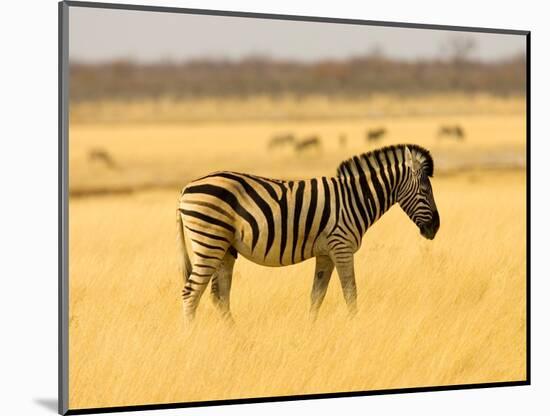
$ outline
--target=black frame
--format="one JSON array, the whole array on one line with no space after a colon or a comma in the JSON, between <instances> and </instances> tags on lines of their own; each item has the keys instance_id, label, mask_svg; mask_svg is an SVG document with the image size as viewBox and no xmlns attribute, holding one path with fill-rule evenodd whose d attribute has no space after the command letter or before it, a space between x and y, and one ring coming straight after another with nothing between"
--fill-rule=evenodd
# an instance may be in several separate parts
<instances>
[{"instance_id":1,"label":"black frame","mask_svg":"<svg viewBox=\"0 0 550 416\"><path fill-rule=\"evenodd\" d=\"M60 1L58 5L58 125L59 129L58 146L58 299L58 412L62 415L69 415L148 410L154 410L237 404L274 402L409 393L519 386L531 385L531 249L530 245L531 231L530 205L531 195L531 81L530 77L531 65L531 32L524 30L514 30L490 28L378 21L310 16L304 16L183 8L79 1ZM69 301L68 270L68 162L69 145L68 138L69 83L68 64L69 54L68 43L69 7L78 7L204 15L331 23L391 27L518 35L525 36L526 46L526 207L527 214L526 230L526 380L467 384L375 390L279 396L158 404L76 409L68 409L68 382L69 378L68 365L68 315Z\"/></svg>"}]
</instances>

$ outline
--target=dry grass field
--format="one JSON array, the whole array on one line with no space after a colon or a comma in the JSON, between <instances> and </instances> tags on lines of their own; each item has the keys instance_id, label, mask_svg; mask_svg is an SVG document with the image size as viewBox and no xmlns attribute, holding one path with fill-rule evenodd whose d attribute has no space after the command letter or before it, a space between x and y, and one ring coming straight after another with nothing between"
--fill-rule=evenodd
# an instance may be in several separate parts
<instances>
[{"instance_id":1,"label":"dry grass field","mask_svg":"<svg viewBox=\"0 0 550 416\"><path fill-rule=\"evenodd\" d=\"M214 98L173 99L166 97L160 99L83 101L72 105L70 114L71 122L82 124L94 123L150 123L209 122L214 119L224 122L270 120L282 121L287 120L301 121L314 119L375 118L387 116L396 117L407 115L445 116L451 114L472 115L493 114L510 115L525 111L525 102L522 97L514 96L496 98L492 95L480 93L468 94L455 92L446 94L429 95L420 98L405 95L397 96L390 94L372 94L367 98L342 98L319 95L309 95L298 99L290 95L284 95L277 98L266 96L254 96L246 99L238 98Z\"/></svg>"},{"instance_id":2,"label":"dry grass field","mask_svg":"<svg viewBox=\"0 0 550 416\"><path fill-rule=\"evenodd\" d=\"M481 167L523 167L525 162L525 114L509 115L424 116L385 117L369 120L350 119L295 121L241 121L232 123L218 122L191 124L164 124L160 123L142 124L72 124L70 130L70 191L72 195L165 188L180 188L190 180L216 170L238 170L272 177L293 178L332 175L340 162L354 155L385 145L403 143L416 143L429 149L436 159L438 173ZM290 132L300 139L310 136L319 136L323 148L298 154L290 146L269 152L267 145L272 137ZM463 142L450 138L440 138L437 134L440 126L457 124L464 129L466 136ZM92 149L105 149L116 164L115 168L110 168L100 161L89 160ZM378 142L366 142L365 136L368 129L387 128L387 134ZM346 147L339 146L340 135L346 135Z\"/></svg>"},{"instance_id":3,"label":"dry grass field","mask_svg":"<svg viewBox=\"0 0 550 416\"><path fill-rule=\"evenodd\" d=\"M525 378L526 209L524 156L525 142L525 115L471 115L386 118L362 121L355 119L184 124L72 124L70 130L70 289L69 402L71 409L175 402L520 380ZM182 279L177 270L175 212L180 187L194 177L216 169L244 170L268 176L307 177L332 174L339 160L375 147L364 140L365 129L381 126L388 128L388 135L377 146L401 142L419 143L434 152L436 172L432 182L442 226L435 240L426 241L397 205L366 234L356 260L359 314L349 321L338 280L334 274L318 321L312 325L308 319L309 293L313 278L314 260L285 268L265 268L239 258L235 267L232 308L236 323L232 329L220 321L207 294L202 298L195 326L185 327L182 318ZM266 144L271 136L288 130L300 136L316 134L323 139L323 150L300 155L286 150L268 154ZM436 130L444 123L460 123L468 134L462 143L437 139ZM116 163L115 169L87 157L93 147L106 149ZM338 136L344 132L349 139L346 148L338 147Z\"/></svg>"}]
</instances>

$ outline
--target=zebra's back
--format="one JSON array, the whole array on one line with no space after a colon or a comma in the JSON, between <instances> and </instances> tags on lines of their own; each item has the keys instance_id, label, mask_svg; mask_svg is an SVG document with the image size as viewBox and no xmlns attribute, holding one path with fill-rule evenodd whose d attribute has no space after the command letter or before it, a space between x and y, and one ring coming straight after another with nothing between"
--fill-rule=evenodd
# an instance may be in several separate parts
<instances>
[{"instance_id":1,"label":"zebra's back","mask_svg":"<svg viewBox=\"0 0 550 416\"><path fill-rule=\"evenodd\" d=\"M189 183L182 192L179 207L192 244L214 245L216 241L215 237L224 239L217 241L234 248L245 257L259 264L270 266L282 266L297 263L326 252L328 230L334 225L334 194L338 192L334 179L322 177L307 180L287 181L265 178L247 174L232 172L217 172Z\"/></svg>"}]
</instances>

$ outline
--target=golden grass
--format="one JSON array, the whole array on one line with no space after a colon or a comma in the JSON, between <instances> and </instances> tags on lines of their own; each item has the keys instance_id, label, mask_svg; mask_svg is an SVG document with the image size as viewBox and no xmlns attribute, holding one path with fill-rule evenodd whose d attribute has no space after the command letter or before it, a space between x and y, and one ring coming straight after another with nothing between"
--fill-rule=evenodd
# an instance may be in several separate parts
<instances>
[{"instance_id":1,"label":"golden grass","mask_svg":"<svg viewBox=\"0 0 550 416\"><path fill-rule=\"evenodd\" d=\"M525 115L513 115L487 115L381 118L374 120L345 119L310 121L270 121L193 124L75 124L70 126L70 189L72 193L86 194L95 190L118 190L163 187L180 187L195 177L217 170L237 170L275 177L292 178L332 175L341 161L352 156L383 145L402 143L415 143L426 147L435 155L438 174L465 163L483 167L489 162L525 161ZM291 147L270 152L266 146L273 135L289 132L301 138L317 134L322 142L322 151L297 155ZM460 124L466 132L466 139L461 143L451 139L438 139L437 131L444 124ZM89 151L95 148L105 149L118 165L119 169L109 169L103 163L89 161ZM387 127L388 133L380 143L366 143L365 132L370 128ZM346 134L347 144L345 148L340 147L338 139L341 134Z\"/></svg>"},{"instance_id":2,"label":"golden grass","mask_svg":"<svg viewBox=\"0 0 550 416\"><path fill-rule=\"evenodd\" d=\"M233 330L220 322L207 294L200 303L196 326L183 326L181 294L182 280L177 271L175 249L175 210L178 191L150 191L132 195L70 200L70 307L69 386L70 408L78 408L364 390L517 380L525 379L526 234L525 177L524 171L504 172L477 171L455 176L436 177L433 186L441 217L441 230L434 241L425 241L400 209L395 206L368 232L355 260L359 295L359 312L355 320L348 320L337 277L334 275L318 321L313 327L308 320L309 291L313 276L314 261L284 268L264 268L240 258L236 264L231 304L237 324ZM156 137L161 141L176 140L161 131ZM139 140L145 142L146 132L135 130ZM135 145L132 158L145 151ZM149 144L154 154L156 144Z\"/></svg>"},{"instance_id":3,"label":"golden grass","mask_svg":"<svg viewBox=\"0 0 550 416\"><path fill-rule=\"evenodd\" d=\"M390 96L351 102L312 97L300 102L257 97L247 101L162 102L152 103L105 103L98 118L98 107L71 106L71 121L99 120L106 123L72 123L70 127L70 192L84 196L92 191L141 190L132 194L70 199L70 277L69 386L70 408L79 408L350 391L518 380L525 379L526 226L525 185L525 117L523 100L454 96L396 100ZM403 212L395 206L367 234L355 259L359 297L359 314L349 321L336 274L333 278L317 324L309 324L309 292L313 278L314 260L284 268L267 268L237 259L231 303L237 326L229 329L218 317L207 293L200 304L195 327L183 325L181 292L183 283L177 269L175 211L180 188L193 178L218 169L236 170L281 178L299 178L333 174L339 161L377 146L408 142L425 146L434 154L436 174L432 182L443 225L435 241L425 241ZM322 139L323 151L297 155L290 149L268 153L266 144L273 135L287 131L302 137L314 134ZM438 140L436 133L442 124L460 124L468 135L463 143ZM117 164L116 170L88 158L93 148L105 149ZM365 143L365 130L385 126L389 134L378 144ZM338 147L338 136L347 135L347 147ZM508 170L489 170L497 162ZM210 121L201 123L162 123L174 121Z\"/></svg>"},{"instance_id":4,"label":"golden grass","mask_svg":"<svg viewBox=\"0 0 550 416\"><path fill-rule=\"evenodd\" d=\"M415 96L384 94L374 94L369 97L361 98L329 97L321 95L311 95L300 98L290 95L275 98L268 96L255 96L244 99L238 98L213 98L173 99L166 97L155 99L125 100L108 100L71 103L71 123L150 123L236 121L269 120L275 121L288 120L309 120L355 118L363 120L367 118L413 116L482 115L500 115L523 114L525 110L525 98L521 96L498 97L487 94L468 94L455 92L446 94L437 94L419 97Z\"/></svg>"}]
</instances>

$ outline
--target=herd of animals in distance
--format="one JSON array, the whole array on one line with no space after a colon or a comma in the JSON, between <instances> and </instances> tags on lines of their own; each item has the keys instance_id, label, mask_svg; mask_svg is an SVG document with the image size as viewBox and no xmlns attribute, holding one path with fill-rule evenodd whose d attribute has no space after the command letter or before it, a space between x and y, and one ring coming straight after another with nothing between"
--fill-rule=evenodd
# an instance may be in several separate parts
<instances>
[{"instance_id":1,"label":"herd of animals in distance","mask_svg":"<svg viewBox=\"0 0 550 416\"><path fill-rule=\"evenodd\" d=\"M296 153L299 154L310 149L314 149L318 151L322 151L322 144L321 137L317 135L311 135L301 138L291 133L275 134L268 142L267 146L268 150L273 150L285 148L293 148ZM97 163L102 165L106 168L114 171L121 168L113 156L105 148L93 148L88 151L88 160L93 163ZM463 126L450 124L451 125L442 125L437 132L437 137L442 140L465 141L466 135ZM366 130L364 138L366 142L372 144L380 142L388 133L388 129L384 127L379 127ZM338 136L338 143L341 149L347 146L348 136L343 133Z\"/></svg>"},{"instance_id":2,"label":"herd of animals in distance","mask_svg":"<svg viewBox=\"0 0 550 416\"><path fill-rule=\"evenodd\" d=\"M308 149L314 149L321 150L322 146L322 142L320 136L316 135L312 135L301 138L291 133L276 134L271 138L267 145L268 149L272 150L289 147L294 149L295 153L300 153ZM437 132L437 138L444 140L464 141L466 137L464 127L458 125L442 125ZM378 143L388 134L388 130L384 127L376 127L378 128L368 129L365 133L365 141L368 143ZM342 133L338 137L338 143L341 148L345 148L347 144L348 136Z\"/></svg>"}]
</instances>

